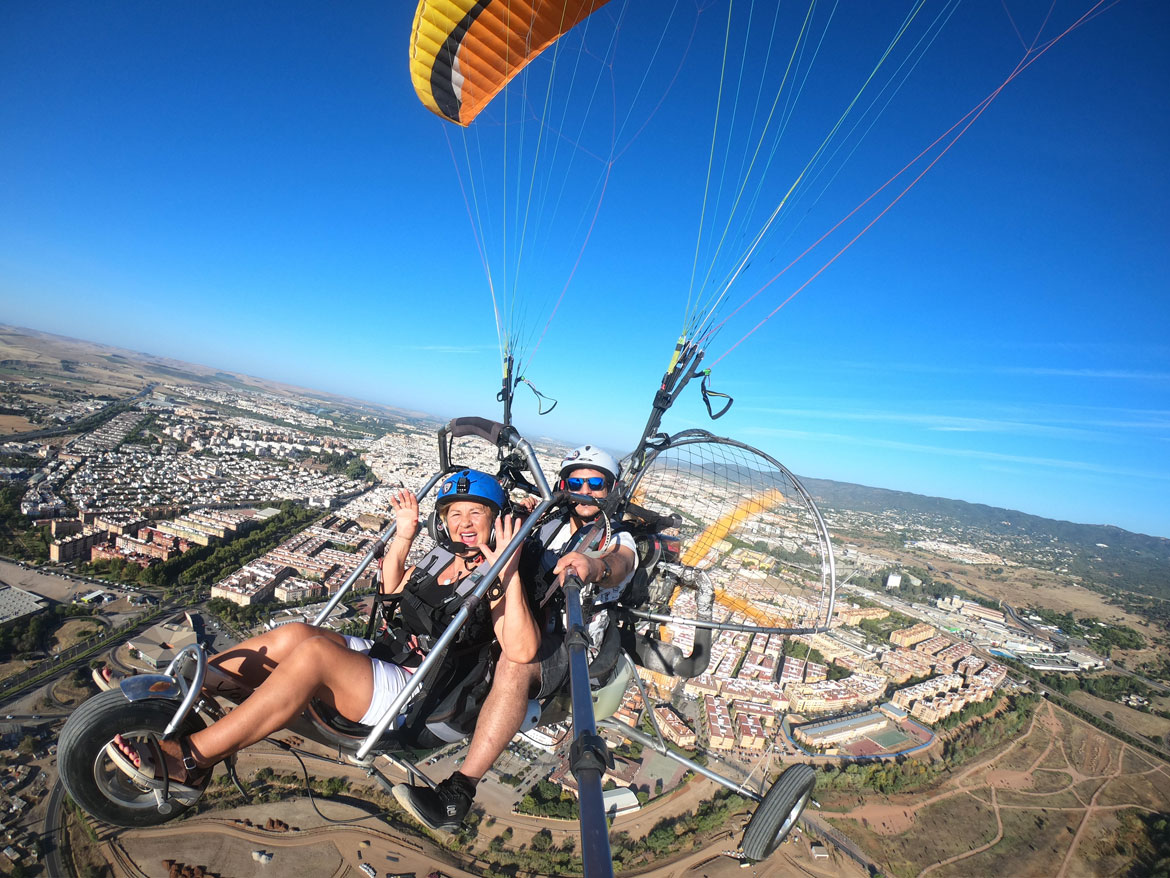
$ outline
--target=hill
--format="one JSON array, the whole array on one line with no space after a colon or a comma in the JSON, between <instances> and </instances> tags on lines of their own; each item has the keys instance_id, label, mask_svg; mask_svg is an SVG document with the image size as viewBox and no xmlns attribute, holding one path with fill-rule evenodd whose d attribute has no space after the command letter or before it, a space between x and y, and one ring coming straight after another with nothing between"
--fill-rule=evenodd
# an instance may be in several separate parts
<instances>
[{"instance_id":1,"label":"hill","mask_svg":"<svg viewBox=\"0 0 1170 878\"><path fill-rule=\"evenodd\" d=\"M961 501L812 478L801 480L824 508L868 513L873 515L893 513L911 530L924 526L981 543L981 547L997 551L1009 559L1026 563L1048 562L1055 569L1085 583L1106 590L1120 589L1170 601L1170 539L1138 534L1110 525L1091 525L1048 519L1023 512Z\"/></svg>"}]
</instances>

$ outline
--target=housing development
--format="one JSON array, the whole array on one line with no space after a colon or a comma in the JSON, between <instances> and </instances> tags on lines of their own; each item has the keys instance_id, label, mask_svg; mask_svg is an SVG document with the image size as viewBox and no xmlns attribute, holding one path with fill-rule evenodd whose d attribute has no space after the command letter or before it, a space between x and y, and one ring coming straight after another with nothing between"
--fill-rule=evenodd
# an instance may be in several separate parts
<instances>
[{"instance_id":1,"label":"housing development","mask_svg":"<svg viewBox=\"0 0 1170 878\"><path fill-rule=\"evenodd\" d=\"M23 509L50 524L50 560L61 563L120 558L144 567L170 559L194 546L211 546L240 537L271 518L279 501L291 499L334 512L213 584L209 595L244 606L262 603L299 603L329 596L349 578L378 531L387 524L391 486L421 484L434 468L433 432L406 420L391 425L391 432L340 434L334 421L263 393L222 391L188 385L164 385L96 429L58 447L36 446L45 463L29 480ZM1010 628L1002 612L958 599L932 607L904 604L896 598L902 575L891 573L881 594L854 589L858 602L838 598L828 632L794 636L720 631L714 636L707 672L689 680L642 672L658 724L675 743L746 759L777 752L848 753L852 744L873 755L873 736L884 731L892 752L919 746L927 727L990 695L1007 680L1007 671L984 652L991 647L1045 648L1019 628ZM816 553L816 539L797 504L779 494L739 504L731 490L707 518L729 522L715 537L694 536L688 561L705 572L718 598L717 617L730 624L809 625L825 613L824 592L794 573L784 559ZM666 508L686 509L695 491L684 472L656 483L652 500ZM326 464L359 457L383 485L374 489ZM682 651L691 648L696 629L683 623L664 626L663 637ZM877 637L862 626L888 618L891 611L919 621ZM694 591L678 593L672 612L683 617L696 611ZM948 542L947 554L980 562L977 550ZM852 563L877 570L884 560L853 553ZM471 445L478 465L492 466L491 454ZM360 590L373 587L373 566L355 583ZM640 694L631 691L625 709L640 705Z\"/></svg>"},{"instance_id":2,"label":"housing development","mask_svg":"<svg viewBox=\"0 0 1170 878\"><path fill-rule=\"evenodd\" d=\"M928 591L922 580L951 575L903 561L906 556L942 559L951 571L965 567L1015 570L1021 543L981 544L973 532L933 528L921 519L827 507L824 530L781 471L731 458L691 459L670 449L637 486L636 502L660 518L661 533L639 546L660 574L631 590L629 603L654 617L621 615L622 624L678 656L703 655L702 669L678 675L640 665L613 718L634 728L656 728L671 747L701 758L728 777L774 776L793 763L816 764L827 775L872 765L928 769L963 732L1012 711L1026 685L1021 668L1085 672L1106 662L1084 639L1064 635L1049 618L957 588ZM347 635L364 630L378 567L356 568L392 522L389 498L402 487L418 488L436 472L436 424L384 412L374 414L261 391L161 382L115 404L65 407L40 413L47 422L99 419L91 428L21 438L1 445L5 465L0 472L43 545L46 576L88 577L72 596L78 613L117 614L116 662L138 670L163 670L181 648L201 640L220 648L266 627L317 618L327 599L351 581L357 594L326 623ZM483 783L493 807L538 816L564 806L578 790L568 761L571 719L519 735ZM638 820L655 820L687 782L685 768L668 767L648 748L633 747L610 725L602 729L615 760L604 776L606 810ZM17 626L46 611L48 601L29 590L0 588L0 623ZM486 444L459 440L452 455L459 463L493 471L500 463ZM905 536L898 545L840 537L876 524ZM565 448L538 440L537 452L552 469ZM827 590L827 532L832 534L837 590ZM466 742L443 749L444 770L458 766ZM413 558L431 547L424 527ZM1131 695L1125 704L1145 709L1150 703ZM715 630L696 628L694 620L710 620Z\"/></svg>"}]
</instances>

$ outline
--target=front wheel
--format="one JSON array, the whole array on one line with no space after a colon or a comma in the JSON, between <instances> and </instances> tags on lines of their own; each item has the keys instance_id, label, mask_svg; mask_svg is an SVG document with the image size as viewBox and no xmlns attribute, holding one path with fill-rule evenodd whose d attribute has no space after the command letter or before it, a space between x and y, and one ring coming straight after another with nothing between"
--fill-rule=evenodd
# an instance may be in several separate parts
<instances>
[{"instance_id":1,"label":"front wheel","mask_svg":"<svg viewBox=\"0 0 1170 878\"><path fill-rule=\"evenodd\" d=\"M152 826L168 821L191 806L200 796L178 797L173 793L166 801L160 802L154 791L138 785L112 763L104 749L117 733L130 740L146 741L151 734L160 737L176 713L178 702L172 700L150 699L130 703L118 687L89 698L67 720L59 737L57 758L60 777L68 793L81 808L98 820L128 828ZM184 722L179 734L188 735L204 727L204 722L192 712ZM207 773L199 787L200 795L210 779Z\"/></svg>"},{"instance_id":2,"label":"front wheel","mask_svg":"<svg viewBox=\"0 0 1170 878\"><path fill-rule=\"evenodd\" d=\"M778 777L755 810L744 833L741 849L745 859L756 861L766 858L784 841L806 806L815 785L815 770L807 764L796 764L789 767Z\"/></svg>"}]
</instances>

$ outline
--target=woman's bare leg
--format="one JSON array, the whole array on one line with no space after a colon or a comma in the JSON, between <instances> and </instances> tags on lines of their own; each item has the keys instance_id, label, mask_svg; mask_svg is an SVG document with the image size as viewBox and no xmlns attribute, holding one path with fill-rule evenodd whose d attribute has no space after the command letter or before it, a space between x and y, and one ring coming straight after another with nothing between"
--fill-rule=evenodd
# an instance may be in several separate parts
<instances>
[{"instance_id":1,"label":"woman's bare leg","mask_svg":"<svg viewBox=\"0 0 1170 878\"><path fill-rule=\"evenodd\" d=\"M373 697L373 669L368 655L354 651L325 635L304 640L276 666L255 692L222 719L189 737L190 748L200 766L211 765L281 729L315 697L320 698L341 715L356 722L360 720L368 709ZM181 781L184 777L181 748L177 740L160 742L166 759L168 776Z\"/></svg>"},{"instance_id":2,"label":"woman's bare leg","mask_svg":"<svg viewBox=\"0 0 1170 878\"><path fill-rule=\"evenodd\" d=\"M210 658L208 664L209 675L204 688L215 694L229 690L233 682L240 683L249 689L256 689L265 681L279 663L294 652L301 644L314 637L324 638L344 648L346 642L342 636L334 632L303 623L290 623L252 637L229 649Z\"/></svg>"}]
</instances>

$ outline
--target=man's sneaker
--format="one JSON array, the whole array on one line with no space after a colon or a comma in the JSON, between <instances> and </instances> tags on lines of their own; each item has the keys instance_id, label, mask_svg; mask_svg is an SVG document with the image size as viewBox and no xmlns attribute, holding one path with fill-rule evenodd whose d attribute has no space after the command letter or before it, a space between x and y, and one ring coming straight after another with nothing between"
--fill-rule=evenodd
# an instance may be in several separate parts
<instances>
[{"instance_id":1,"label":"man's sneaker","mask_svg":"<svg viewBox=\"0 0 1170 878\"><path fill-rule=\"evenodd\" d=\"M433 789L427 786L395 785L392 793L400 804L422 824L435 831L456 832L469 812L475 795L475 784L457 771Z\"/></svg>"}]
</instances>

